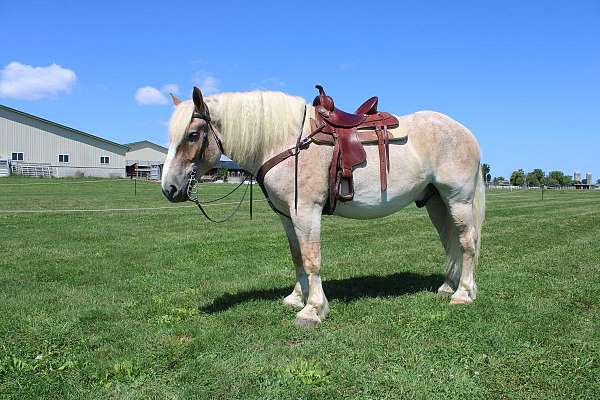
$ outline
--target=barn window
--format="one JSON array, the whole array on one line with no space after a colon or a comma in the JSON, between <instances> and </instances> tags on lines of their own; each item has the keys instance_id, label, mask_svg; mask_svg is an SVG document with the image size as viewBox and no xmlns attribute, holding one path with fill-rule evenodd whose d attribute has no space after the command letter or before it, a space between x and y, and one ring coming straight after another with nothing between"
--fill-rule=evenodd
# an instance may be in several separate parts
<instances>
[{"instance_id":1,"label":"barn window","mask_svg":"<svg viewBox=\"0 0 600 400\"><path fill-rule=\"evenodd\" d=\"M100 163L103 164L109 164L109 157L107 156L101 156L100 159Z\"/></svg>"},{"instance_id":2,"label":"barn window","mask_svg":"<svg viewBox=\"0 0 600 400\"><path fill-rule=\"evenodd\" d=\"M24 153L22 152L12 152L12 156L11 157L12 161L23 161L24 159Z\"/></svg>"},{"instance_id":3,"label":"barn window","mask_svg":"<svg viewBox=\"0 0 600 400\"><path fill-rule=\"evenodd\" d=\"M69 154L60 154L59 153L58 158L59 163L69 163Z\"/></svg>"}]
</instances>

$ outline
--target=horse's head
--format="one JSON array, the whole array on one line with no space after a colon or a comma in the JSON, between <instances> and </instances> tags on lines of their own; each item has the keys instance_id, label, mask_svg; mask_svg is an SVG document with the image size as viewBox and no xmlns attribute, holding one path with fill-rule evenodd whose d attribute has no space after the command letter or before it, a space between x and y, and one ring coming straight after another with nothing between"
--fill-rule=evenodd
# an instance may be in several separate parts
<instances>
[{"instance_id":1,"label":"horse's head","mask_svg":"<svg viewBox=\"0 0 600 400\"><path fill-rule=\"evenodd\" d=\"M188 199L187 189L193 172L199 176L213 168L220 158L222 153L222 145L211 119L208 108L203 99L200 89L194 86L193 95L193 102L183 102L172 95L175 107L170 124L170 141L168 154L165 162L161 184L163 193L170 202L180 202Z\"/></svg>"}]
</instances>

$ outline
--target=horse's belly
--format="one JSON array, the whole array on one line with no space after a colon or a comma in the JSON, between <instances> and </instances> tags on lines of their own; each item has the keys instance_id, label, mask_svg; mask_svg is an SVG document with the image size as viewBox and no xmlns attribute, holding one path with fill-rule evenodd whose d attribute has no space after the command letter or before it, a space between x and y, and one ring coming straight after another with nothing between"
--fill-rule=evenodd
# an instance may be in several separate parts
<instances>
[{"instance_id":1,"label":"horse's belly","mask_svg":"<svg viewBox=\"0 0 600 400\"><path fill-rule=\"evenodd\" d=\"M353 174L354 184L354 200L347 202L337 202L335 214L342 217L358 219L367 219L383 217L392 214L419 199L428 183L423 177L422 172L409 154L401 148L393 148L396 146L390 146L390 170L388 174L388 186L386 191L382 192L381 188L379 170L379 157L376 146L364 147L367 152L367 164L363 167L355 169Z\"/></svg>"}]
</instances>

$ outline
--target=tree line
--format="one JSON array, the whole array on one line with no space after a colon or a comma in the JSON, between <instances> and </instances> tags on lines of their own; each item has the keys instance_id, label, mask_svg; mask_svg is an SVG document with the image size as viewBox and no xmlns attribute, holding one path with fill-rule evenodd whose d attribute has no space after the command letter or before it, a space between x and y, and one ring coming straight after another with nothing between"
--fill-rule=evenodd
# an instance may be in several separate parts
<instances>
[{"instance_id":1,"label":"tree line","mask_svg":"<svg viewBox=\"0 0 600 400\"><path fill-rule=\"evenodd\" d=\"M556 170L551 171L547 174L541 169L537 168L527 173L522 169L519 169L512 172L509 181L511 185L520 186L539 187L543 185L549 187L570 186L576 183L581 183L585 184L589 183L584 179L580 182L574 182L572 177L563 173L562 171ZM482 166L482 171L485 182L497 185L505 183L506 179L502 176L496 177L492 180L491 173L491 168L489 164L484 163ZM600 184L600 179L595 183Z\"/></svg>"}]
</instances>

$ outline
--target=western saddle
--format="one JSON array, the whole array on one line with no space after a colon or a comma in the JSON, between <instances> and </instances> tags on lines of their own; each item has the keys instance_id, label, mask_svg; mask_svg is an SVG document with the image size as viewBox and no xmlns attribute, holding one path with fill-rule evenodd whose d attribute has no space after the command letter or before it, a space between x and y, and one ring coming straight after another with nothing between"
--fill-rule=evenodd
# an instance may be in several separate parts
<instances>
[{"instance_id":1,"label":"western saddle","mask_svg":"<svg viewBox=\"0 0 600 400\"><path fill-rule=\"evenodd\" d=\"M380 184L382 193L387 190L387 173L389 169L389 142L405 138L393 137L388 129L398 128L399 124L398 119L389 113L377 111L378 97L371 97L358 107L354 113L349 113L336 108L333 99L326 94L322 86L317 85L320 94L314 98L313 105L315 109L315 118L310 120L311 132L305 139L301 140L302 130L295 148L289 149L275 156L263 164L257 174L256 178L267 198L263 183L264 177L269 170L284 160L292 156L296 156L296 205L297 203L297 159L299 151L308 147L312 141L316 144L333 146L333 155L329 170L329 196L323 212L327 214L333 214L338 200L343 202L352 201L354 196L353 177L353 170L366 162L366 153L362 144L371 143L377 143L379 154ZM283 214L272 205L269 200L270 205L276 212Z\"/></svg>"},{"instance_id":2,"label":"western saddle","mask_svg":"<svg viewBox=\"0 0 600 400\"><path fill-rule=\"evenodd\" d=\"M329 172L329 200L324 212L331 214L335 211L337 200L344 202L353 200L354 195L353 180L353 170L366 161L366 153L362 143L377 141L380 165L380 184L382 193L387 190L387 173L389 169L389 143L390 139L388 129L398 127L399 123L396 117L386 112L377 112L378 98L373 96L359 106L353 114L345 112L335 107L333 99L326 94L322 86L317 85L320 94L314 98L313 105L315 109L315 119L311 119L311 131L315 133L314 141L318 144L330 144L334 146L333 156ZM342 182L347 183L347 193L342 193Z\"/></svg>"}]
</instances>

